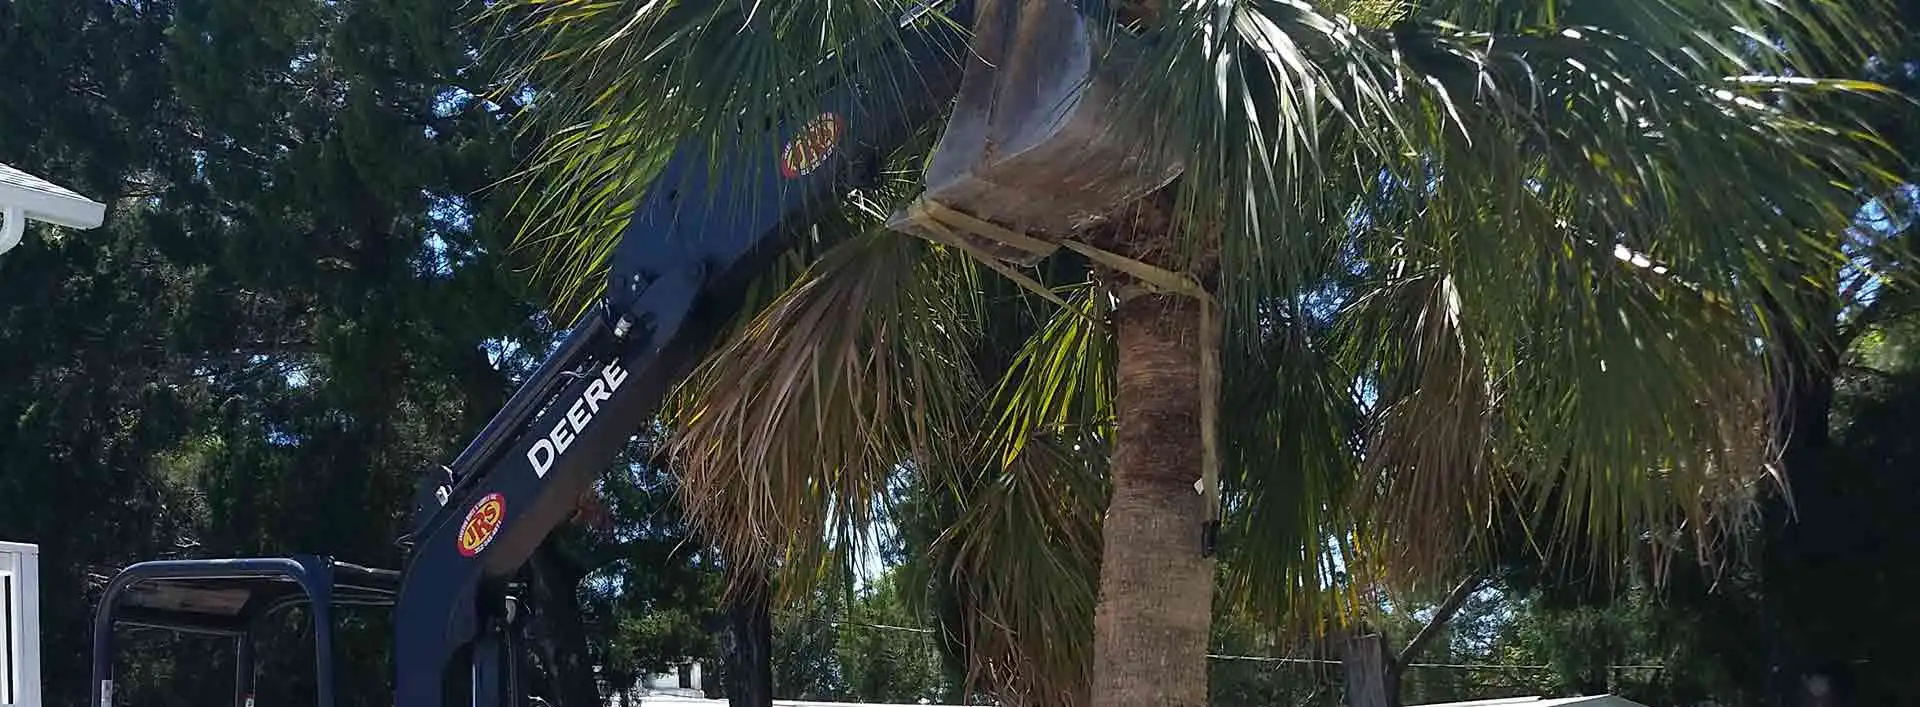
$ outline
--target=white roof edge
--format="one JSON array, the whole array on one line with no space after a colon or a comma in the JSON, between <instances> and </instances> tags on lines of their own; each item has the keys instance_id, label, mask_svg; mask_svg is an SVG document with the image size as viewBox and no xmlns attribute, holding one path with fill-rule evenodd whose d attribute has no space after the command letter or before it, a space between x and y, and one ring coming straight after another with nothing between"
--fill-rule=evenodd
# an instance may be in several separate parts
<instances>
[{"instance_id":1,"label":"white roof edge","mask_svg":"<svg viewBox=\"0 0 1920 707\"><path fill-rule=\"evenodd\" d=\"M10 207L19 207L27 218L70 228L85 229L96 228L104 222L105 205L47 181L0 162L0 212Z\"/></svg>"},{"instance_id":2,"label":"white roof edge","mask_svg":"<svg viewBox=\"0 0 1920 707\"><path fill-rule=\"evenodd\" d=\"M4 541L0 541L0 552L38 555L38 546L34 544L23 543Z\"/></svg>"}]
</instances>

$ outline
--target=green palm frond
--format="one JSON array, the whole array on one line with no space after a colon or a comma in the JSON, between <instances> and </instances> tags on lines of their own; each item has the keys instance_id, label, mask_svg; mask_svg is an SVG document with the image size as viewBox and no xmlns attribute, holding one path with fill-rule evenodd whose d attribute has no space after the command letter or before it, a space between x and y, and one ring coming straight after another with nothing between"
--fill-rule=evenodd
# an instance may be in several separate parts
<instances>
[{"instance_id":1,"label":"green palm frond","mask_svg":"<svg viewBox=\"0 0 1920 707\"><path fill-rule=\"evenodd\" d=\"M1818 2L1772 2L1768 0L1582 0L1576 3L1565 0L1516 1L1510 0L1427 0L1418 3L1420 20L1486 32L1517 34L1549 28L1605 28L1647 47L1673 50L1672 59L1715 73L1775 73L1792 68L1804 74L1809 67L1842 66L1849 70L1896 37L1895 4L1886 0L1840 3ZM1814 73L1828 74L1830 67Z\"/></svg>"},{"instance_id":2,"label":"green palm frond","mask_svg":"<svg viewBox=\"0 0 1920 707\"><path fill-rule=\"evenodd\" d=\"M1104 292L1088 280L1071 286L1062 298L1070 307L1056 310L1055 315L1007 362L994 395L996 416L990 437L985 440L989 461L1009 466L1023 453L1028 442L1049 438L1065 444L1092 443L1110 431L1113 423L1113 343L1104 323L1107 309Z\"/></svg>"},{"instance_id":3,"label":"green palm frond","mask_svg":"<svg viewBox=\"0 0 1920 707\"><path fill-rule=\"evenodd\" d=\"M532 281L543 285L558 321L573 321L604 292L606 273L619 238L653 177L671 155L671 145L663 144L641 124L602 119L560 129L546 142L525 172L523 185L509 212L521 227L514 247L535 253Z\"/></svg>"},{"instance_id":4,"label":"green palm frond","mask_svg":"<svg viewBox=\"0 0 1920 707\"><path fill-rule=\"evenodd\" d=\"M1782 106L1826 102L1836 93L1875 91L1863 82L1775 77L1791 57L1757 48L1736 52L1743 22L1760 15L1800 17L1789 2L1614 2L1622 8L1580 28L1532 23L1530 13L1499 7L1501 33L1460 29L1447 15L1486 20L1487 3L1440 3L1390 28L1369 27L1322 7L1284 0L1195 0L1179 4L1147 32L1155 39L1116 108L1150 126L1187 165L1182 211L1195 234L1225 228L1222 282L1238 327L1249 325L1262 297L1314 284L1329 248L1356 220L1355 208L1414 208L1420 188L1389 191L1386 204L1355 204L1381 180L1420 186L1435 178L1483 180L1509 206L1539 182L1583 190L1588 201L1573 220L1611 240L1662 237L1671 254L1634 244L1668 261L1710 263L1750 260L1749 236L1785 237L1799 228L1830 227L1849 190L1890 178L1872 167L1883 146L1848 125L1815 124ZM1872 28L1871 4L1832 13L1826 23ZM1818 46L1864 60L1856 41ZM1670 37L1661 20L1689 19L1685 37ZM1754 169L1754 180L1724 180L1729 169ZM1736 236L1728 222L1766 227Z\"/></svg>"},{"instance_id":5,"label":"green palm frond","mask_svg":"<svg viewBox=\"0 0 1920 707\"><path fill-rule=\"evenodd\" d=\"M1886 92L1863 82L1809 78L1809 67L1863 62L1879 6L1777 2L1616 2L1596 4L1431 2L1367 16L1373 27L1333 6L1278 0L1197 0L1171 4L1139 32L1152 39L1117 108L1148 125L1185 164L1179 211L1190 248L1218 243L1228 331L1258 331L1275 298L1333 286L1347 340L1342 363L1378 394L1359 488L1379 532L1418 543L1370 542L1401 553L1388 564L1418 576L1444 572L1487 521L1479 513L1496 493L1544 500L1547 487L1580 509L1578 530L1609 538L1616 550L1646 529L1686 529L1713 543L1721 521L1738 522L1738 507L1694 500L1734 498L1765 471L1771 443L1763 431L1765 358L1753 343L1790 329L1811 313L1761 308L1791 286L1776 267L1783 260L1836 263L1841 255L1822 244L1846 225L1862 193L1880 193L1895 181L1887 148L1848 116ZM1338 284L1360 272L1358 289Z\"/></svg>"},{"instance_id":6,"label":"green palm frond","mask_svg":"<svg viewBox=\"0 0 1920 707\"><path fill-rule=\"evenodd\" d=\"M744 128L750 135L791 115L811 111L823 82L857 80L882 90L905 85L901 79L914 70L898 47L899 23L920 4L903 0L862 0L774 2L635 0L507 0L487 10L497 36L491 48L518 71L504 85L535 87L542 120L568 126L584 119L645 126L643 134L675 143L691 135L719 144ZM924 13L922 22L950 22L939 11Z\"/></svg>"},{"instance_id":7,"label":"green palm frond","mask_svg":"<svg viewBox=\"0 0 1920 707\"><path fill-rule=\"evenodd\" d=\"M1403 224L1404 239L1379 239L1379 271L1343 313L1350 364L1368 372L1377 397L1363 489L1370 493L1399 566L1421 573L1444 572L1490 528L1489 511L1508 495L1536 504L1550 498L1579 507L1538 513L1582 522L1560 530L1592 534L1604 551L1590 559L1622 557L1642 533L1692 531L1710 550L1740 520L1752 483L1769 472L1765 353L1755 343L1767 335L1765 322L1636 263L1593 248L1479 247L1501 231L1461 225L1436 233L1415 224ZM1435 203L1468 204L1442 186Z\"/></svg>"},{"instance_id":8,"label":"green palm frond","mask_svg":"<svg viewBox=\"0 0 1920 707\"><path fill-rule=\"evenodd\" d=\"M502 0L484 13L493 34L487 51L514 70L498 84L528 94L502 97L528 103L523 128L539 140L533 158L516 179L518 196L511 217L520 228L515 246L533 253L536 280L546 286L558 314L573 317L603 291L607 258L642 195L676 150L691 150L689 157L710 170L718 166L722 150L737 149L771 127L816 110L821 87L856 81L879 93L904 91L917 69L901 48L899 23L919 4L902 0L851 0L765 3L724 0ZM731 179L750 181L778 165L771 160L732 166ZM707 193L694 196L742 208L759 193ZM951 23L938 9L916 14L920 23ZM901 150L923 157L935 133ZM878 95L880 104L898 104L899 95Z\"/></svg>"},{"instance_id":9,"label":"green palm frond","mask_svg":"<svg viewBox=\"0 0 1920 707\"><path fill-rule=\"evenodd\" d=\"M998 374L998 384L979 401L982 414L969 438L973 473L956 473L943 482L964 510L930 551L943 560L963 611L951 628L962 638L969 655L969 678L1003 698L1031 705L1067 707L1085 704L1101 550L1099 522L1107 496L1105 465L1113 421L1113 340L1104 325L1104 292L1083 278L1054 290L1070 306L1031 310L1040 299L1001 282L988 336L977 359L983 377ZM1052 275L1076 272L1070 262Z\"/></svg>"},{"instance_id":10,"label":"green palm frond","mask_svg":"<svg viewBox=\"0 0 1920 707\"><path fill-rule=\"evenodd\" d=\"M969 651L969 681L1012 703L1049 707L1085 705L1090 676L1094 611L1097 598L1101 541L1099 523L1107 495L1104 452L1047 439L1030 442L1010 465L988 464L979 475L956 479L952 487L964 510L935 545L935 555L943 558L962 608L951 627Z\"/></svg>"},{"instance_id":11,"label":"green palm frond","mask_svg":"<svg viewBox=\"0 0 1920 707\"><path fill-rule=\"evenodd\" d=\"M1354 583L1341 576L1358 570L1350 543L1354 536L1354 516L1342 501L1351 496L1361 429L1360 412L1351 389L1352 374L1342 370L1325 333L1325 317L1315 318L1301 299L1290 299L1285 305L1270 309L1263 330L1229 332L1253 341L1229 341L1223 358L1222 443L1222 602L1234 604L1272 626L1290 628L1284 634L1314 639L1356 615L1361 600Z\"/></svg>"}]
</instances>

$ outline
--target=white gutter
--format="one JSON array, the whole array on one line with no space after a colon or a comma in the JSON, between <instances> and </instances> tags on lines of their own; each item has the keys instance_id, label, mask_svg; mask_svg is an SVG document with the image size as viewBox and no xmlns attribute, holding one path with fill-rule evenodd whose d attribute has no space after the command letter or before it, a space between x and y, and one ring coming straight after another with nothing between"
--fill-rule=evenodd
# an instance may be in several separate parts
<instances>
[{"instance_id":1,"label":"white gutter","mask_svg":"<svg viewBox=\"0 0 1920 707\"><path fill-rule=\"evenodd\" d=\"M0 214L0 245L0 253L4 253L18 244L23 236L25 224L24 210L16 205L6 205Z\"/></svg>"},{"instance_id":2,"label":"white gutter","mask_svg":"<svg viewBox=\"0 0 1920 707\"><path fill-rule=\"evenodd\" d=\"M0 254L16 246L22 240L27 220L41 221L64 227L86 230L98 227L104 222L105 206L45 180L0 163L0 219Z\"/></svg>"}]
</instances>

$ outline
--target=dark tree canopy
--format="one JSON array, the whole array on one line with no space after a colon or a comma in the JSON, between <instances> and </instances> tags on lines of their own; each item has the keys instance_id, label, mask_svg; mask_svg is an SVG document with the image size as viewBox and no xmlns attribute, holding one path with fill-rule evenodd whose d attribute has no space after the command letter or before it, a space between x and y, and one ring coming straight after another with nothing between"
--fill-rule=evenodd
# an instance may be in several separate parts
<instances>
[{"instance_id":1,"label":"dark tree canopy","mask_svg":"<svg viewBox=\"0 0 1920 707\"><path fill-rule=\"evenodd\" d=\"M108 223L96 232L36 232L0 262L0 337L7 342L0 382L1 497L33 500L0 518L0 537L43 545L46 681L49 704L76 705L84 698L86 617L103 577L130 562L153 558L314 552L372 566L397 566L407 497L417 472L448 459L508 392L517 363L502 347L537 348L546 336L506 262L497 199L485 188L520 159L505 109L476 99L475 35L460 29L467 9L462 2L29 1L0 4L0 80L11 92L0 112L0 160L45 175L110 205ZM141 704L219 703L230 668L225 650L125 650L123 694ZM385 623L370 615L356 620L345 648L346 704L386 704ZM262 657L288 679L261 681L261 700L310 701L303 641L284 633Z\"/></svg>"}]
</instances>

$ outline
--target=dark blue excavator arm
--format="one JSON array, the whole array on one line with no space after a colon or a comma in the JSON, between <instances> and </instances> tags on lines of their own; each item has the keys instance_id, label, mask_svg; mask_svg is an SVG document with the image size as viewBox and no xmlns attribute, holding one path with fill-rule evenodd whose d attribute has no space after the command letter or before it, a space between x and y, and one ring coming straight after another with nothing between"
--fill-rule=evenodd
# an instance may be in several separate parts
<instances>
[{"instance_id":1,"label":"dark blue excavator arm","mask_svg":"<svg viewBox=\"0 0 1920 707\"><path fill-rule=\"evenodd\" d=\"M879 165L956 103L924 174L924 198L987 219L1058 234L1168 183L1178 165L1140 158L1141 135L1115 126L1103 109L1126 62L1094 64L1094 54L1127 44L1123 34L1096 33L1093 19L1112 9L1124 21L1132 4L1090 0L979 0L955 0L931 0L892 31L861 38L790 94L817 98L813 106L768 125L739 125L734 134L684 143L654 177L612 254L604 296L449 466L425 474L416 493L405 568L397 573L355 567L317 556L153 561L128 566L108 585L96 609L91 707L114 707L114 626L123 624L230 637L236 639L235 707L255 707L252 627L298 607L314 625L316 707L335 707L331 616L337 607L394 605L394 707L523 707L528 691L520 682L524 618L513 583L538 547L571 516L582 496L738 316L750 283L768 274L777 258L851 192L877 179ZM928 234L911 218L889 220L888 227L942 240L954 234ZM985 245L1001 259L1041 257Z\"/></svg>"},{"instance_id":2,"label":"dark blue excavator arm","mask_svg":"<svg viewBox=\"0 0 1920 707\"><path fill-rule=\"evenodd\" d=\"M550 533L567 521L579 498L710 347L741 306L741 295L818 213L870 178L872 165L937 117L958 88L963 69L968 5L964 3L940 20L902 20L904 47L886 48L887 56L913 56L910 70L877 72L893 80L919 83L877 90L850 82L823 90L817 109L761 131L746 130L715 152L707 142L690 142L668 161L627 226L611 260L608 287L596 310L581 319L560 345L449 467L430 473L421 486L395 613L395 707L509 707L521 693L513 668L515 612L503 589Z\"/></svg>"},{"instance_id":3,"label":"dark blue excavator arm","mask_svg":"<svg viewBox=\"0 0 1920 707\"><path fill-rule=\"evenodd\" d=\"M571 516L583 495L739 315L747 289L851 191L877 180L879 165L953 105L923 174L923 199L972 218L1058 236L1165 185L1181 171L1177 160L1153 152L1147 126L1107 112L1138 46L1109 22L1140 19L1141 5L1122 0L929 0L894 31L861 38L789 94L814 98L814 105L766 125L741 125L729 136L688 141L654 177L612 254L604 295L450 466L425 474L416 493L404 571L382 572L312 556L145 562L125 568L108 586L96 610L91 707L114 707L113 627L125 624L234 637L238 653L234 705L254 707L251 627L299 607L315 628L316 707L333 707L334 660L330 618L336 607L394 604L394 707L523 707L528 691L520 682L524 619L513 583L538 547ZM998 261L1031 263L1051 250L1032 243L1005 243L953 232L926 211L895 212L887 227L936 240L971 240Z\"/></svg>"}]
</instances>

